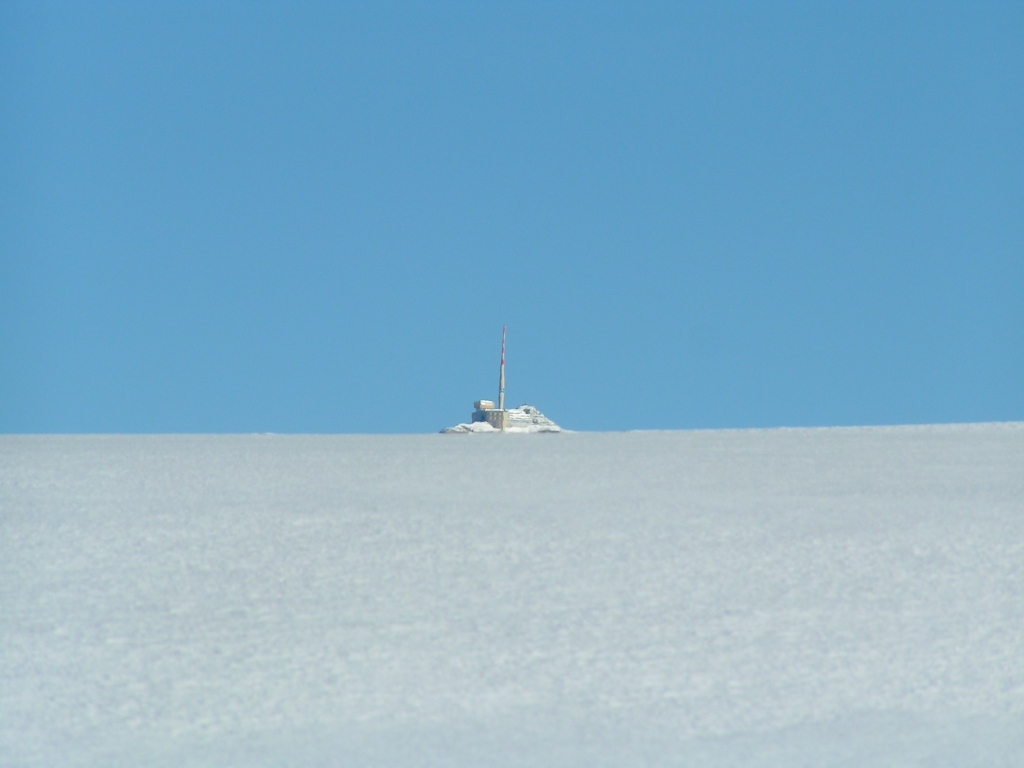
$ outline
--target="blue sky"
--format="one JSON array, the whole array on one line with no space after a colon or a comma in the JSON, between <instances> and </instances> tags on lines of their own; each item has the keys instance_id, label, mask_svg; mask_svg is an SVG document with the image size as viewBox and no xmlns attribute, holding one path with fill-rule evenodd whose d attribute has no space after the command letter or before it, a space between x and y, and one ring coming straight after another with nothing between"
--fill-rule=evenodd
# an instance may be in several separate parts
<instances>
[{"instance_id":1,"label":"blue sky","mask_svg":"<svg viewBox=\"0 0 1024 768\"><path fill-rule=\"evenodd\" d=\"M178 4L8 3L0 7L0 432L430 432L468 418L472 400L495 395L501 325L508 323L508 392L511 403L531 402L564 426L577 429L700 428L1024 420L1024 5L1017 3L385 4Z\"/></svg>"}]
</instances>

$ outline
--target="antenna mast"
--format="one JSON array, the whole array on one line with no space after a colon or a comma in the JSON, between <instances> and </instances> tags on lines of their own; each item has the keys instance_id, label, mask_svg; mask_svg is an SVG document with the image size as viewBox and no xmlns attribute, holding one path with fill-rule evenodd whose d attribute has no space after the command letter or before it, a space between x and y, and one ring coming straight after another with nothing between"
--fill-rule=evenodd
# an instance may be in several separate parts
<instances>
[{"instance_id":1,"label":"antenna mast","mask_svg":"<svg viewBox=\"0 0 1024 768\"><path fill-rule=\"evenodd\" d=\"M501 355L499 383L498 409L503 411L505 398L505 352L506 330L506 326L503 325Z\"/></svg>"}]
</instances>

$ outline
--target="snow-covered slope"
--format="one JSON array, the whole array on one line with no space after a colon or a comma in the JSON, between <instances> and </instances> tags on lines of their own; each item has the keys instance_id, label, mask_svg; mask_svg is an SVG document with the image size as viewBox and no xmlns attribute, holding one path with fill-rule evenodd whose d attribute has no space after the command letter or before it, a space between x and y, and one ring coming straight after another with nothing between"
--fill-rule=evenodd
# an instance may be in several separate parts
<instances>
[{"instance_id":1,"label":"snow-covered slope","mask_svg":"<svg viewBox=\"0 0 1024 768\"><path fill-rule=\"evenodd\" d=\"M550 440L461 440L438 436L176 436L0 437L0 766L639 766L938 766L1024 765L1024 425L996 424L933 427L601 434L569 433Z\"/></svg>"}]
</instances>

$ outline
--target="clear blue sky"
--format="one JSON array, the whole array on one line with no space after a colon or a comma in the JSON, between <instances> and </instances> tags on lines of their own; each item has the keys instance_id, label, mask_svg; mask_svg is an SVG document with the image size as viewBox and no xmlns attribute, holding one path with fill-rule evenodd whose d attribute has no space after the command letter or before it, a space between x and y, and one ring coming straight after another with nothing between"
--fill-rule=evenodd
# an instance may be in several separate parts
<instances>
[{"instance_id":1,"label":"clear blue sky","mask_svg":"<svg viewBox=\"0 0 1024 768\"><path fill-rule=\"evenodd\" d=\"M508 323L508 399L533 403L564 426L577 429L683 428L874 424L1024 419L1024 3L474 4L16 3L0 5L0 432L428 432L468 419L472 399L495 396L501 325Z\"/></svg>"}]
</instances>

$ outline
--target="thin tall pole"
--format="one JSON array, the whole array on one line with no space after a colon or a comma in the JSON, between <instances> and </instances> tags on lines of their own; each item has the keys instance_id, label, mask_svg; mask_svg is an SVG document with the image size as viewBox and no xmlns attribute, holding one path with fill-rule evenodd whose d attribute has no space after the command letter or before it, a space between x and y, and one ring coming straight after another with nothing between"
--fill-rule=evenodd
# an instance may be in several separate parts
<instances>
[{"instance_id":1,"label":"thin tall pole","mask_svg":"<svg viewBox=\"0 0 1024 768\"><path fill-rule=\"evenodd\" d=\"M505 392L505 353L506 331L506 326L503 325L501 355L499 383L498 410L504 410Z\"/></svg>"}]
</instances>

